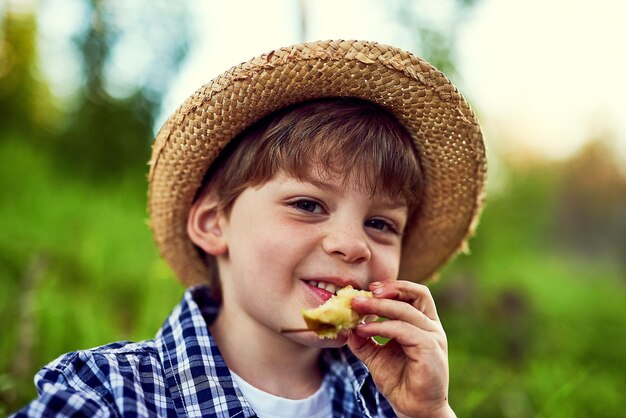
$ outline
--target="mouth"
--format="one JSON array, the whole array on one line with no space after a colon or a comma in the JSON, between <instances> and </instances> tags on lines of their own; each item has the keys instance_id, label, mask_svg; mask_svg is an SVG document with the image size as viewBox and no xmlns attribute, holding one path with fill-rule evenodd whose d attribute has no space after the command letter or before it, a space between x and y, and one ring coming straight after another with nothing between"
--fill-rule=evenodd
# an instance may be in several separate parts
<instances>
[{"instance_id":1,"label":"mouth","mask_svg":"<svg viewBox=\"0 0 626 418\"><path fill-rule=\"evenodd\" d=\"M311 286L314 287L325 290L326 291L333 295L336 295L338 290L342 288L341 287L330 283L312 280L307 280L306 283Z\"/></svg>"}]
</instances>

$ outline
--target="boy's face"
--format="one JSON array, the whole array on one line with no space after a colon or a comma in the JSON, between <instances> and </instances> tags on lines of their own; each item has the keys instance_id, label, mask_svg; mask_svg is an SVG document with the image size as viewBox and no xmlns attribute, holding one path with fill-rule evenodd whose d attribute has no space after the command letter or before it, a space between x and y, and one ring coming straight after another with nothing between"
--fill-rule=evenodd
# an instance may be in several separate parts
<instances>
[{"instance_id":1,"label":"boy's face","mask_svg":"<svg viewBox=\"0 0 626 418\"><path fill-rule=\"evenodd\" d=\"M395 280L398 274L403 230L407 222L408 210L404 202L371 195L368 191L327 179L317 178L313 183L301 181L280 173L261 187L245 189L235 201L228 216L220 216L219 227L226 251L217 257L222 285L224 315L230 312L239 324L233 326L254 327L276 333L283 329L305 327L300 310L321 305L339 288L350 285L358 289L367 289L370 282ZM289 338L308 345L322 346L339 346L345 343L346 335L341 335L336 341L320 340L311 333L284 334L284 338Z\"/></svg>"}]
</instances>

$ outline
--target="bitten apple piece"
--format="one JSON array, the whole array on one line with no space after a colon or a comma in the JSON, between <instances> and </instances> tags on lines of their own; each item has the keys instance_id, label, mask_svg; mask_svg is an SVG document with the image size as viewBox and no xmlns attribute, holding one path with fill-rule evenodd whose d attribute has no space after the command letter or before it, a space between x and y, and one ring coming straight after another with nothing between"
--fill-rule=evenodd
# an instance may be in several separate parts
<instances>
[{"instance_id":1,"label":"bitten apple piece","mask_svg":"<svg viewBox=\"0 0 626 418\"><path fill-rule=\"evenodd\" d=\"M321 338L336 338L338 333L343 330L353 329L358 323L363 318L351 308L351 302L354 297L372 297L372 293L368 291L356 290L351 286L346 286L340 290L323 304L316 308L302 310L302 314L308 328L313 331Z\"/></svg>"}]
</instances>

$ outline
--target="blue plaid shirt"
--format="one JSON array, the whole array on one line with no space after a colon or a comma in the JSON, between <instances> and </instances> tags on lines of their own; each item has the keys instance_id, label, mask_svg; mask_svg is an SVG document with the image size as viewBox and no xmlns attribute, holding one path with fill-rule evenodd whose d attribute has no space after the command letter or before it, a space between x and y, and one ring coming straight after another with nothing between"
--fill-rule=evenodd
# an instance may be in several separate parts
<instances>
[{"instance_id":1,"label":"blue plaid shirt","mask_svg":"<svg viewBox=\"0 0 626 418\"><path fill-rule=\"evenodd\" d=\"M137 343L125 342L115 343L89 350L73 352L62 356L42 369L34 379L40 396L13 416L17 417L49 417L53 416L92 417L255 417L255 413L231 378L230 372L206 326L215 319L220 306L210 297L206 287L198 286L186 291L183 299L163 325L155 339ZM322 364L332 400L333 417L380 417L395 416L389 404L378 392L366 367L347 348L323 350Z\"/></svg>"}]
</instances>

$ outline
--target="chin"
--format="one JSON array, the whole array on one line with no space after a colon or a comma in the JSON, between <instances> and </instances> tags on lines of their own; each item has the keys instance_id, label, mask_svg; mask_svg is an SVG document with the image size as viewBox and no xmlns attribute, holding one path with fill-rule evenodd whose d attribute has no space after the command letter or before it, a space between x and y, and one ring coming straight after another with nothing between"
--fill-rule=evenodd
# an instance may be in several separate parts
<instances>
[{"instance_id":1,"label":"chin","mask_svg":"<svg viewBox=\"0 0 626 418\"><path fill-rule=\"evenodd\" d=\"M337 338L332 339L326 338L320 338L316 335L312 333L306 336L299 336L297 339L298 342L302 344L310 347L321 348L338 348L344 346L347 342L347 336L348 334L344 332L338 335Z\"/></svg>"}]
</instances>

